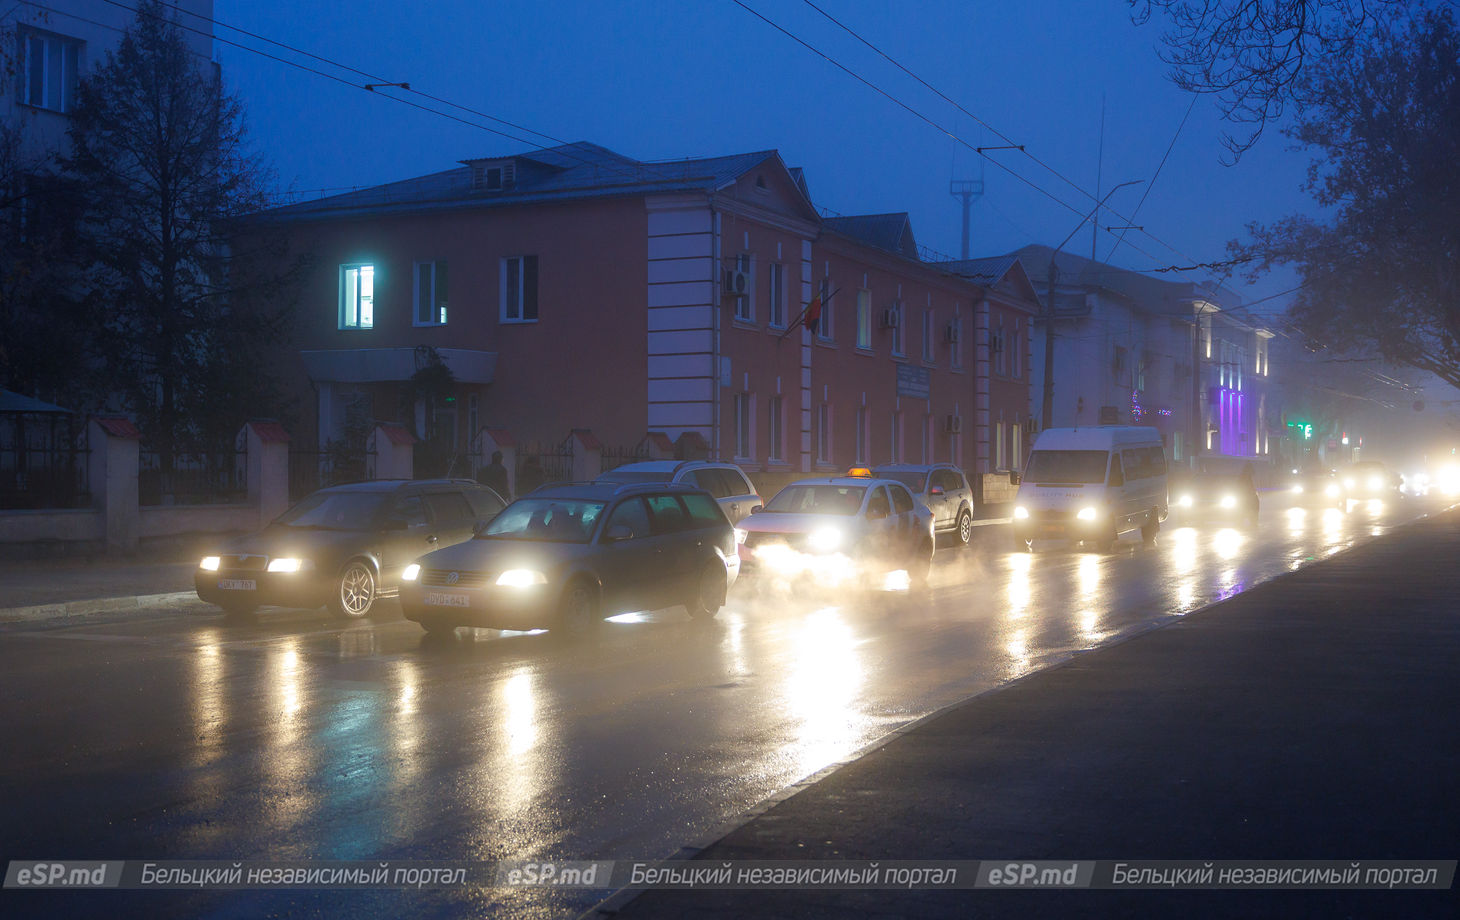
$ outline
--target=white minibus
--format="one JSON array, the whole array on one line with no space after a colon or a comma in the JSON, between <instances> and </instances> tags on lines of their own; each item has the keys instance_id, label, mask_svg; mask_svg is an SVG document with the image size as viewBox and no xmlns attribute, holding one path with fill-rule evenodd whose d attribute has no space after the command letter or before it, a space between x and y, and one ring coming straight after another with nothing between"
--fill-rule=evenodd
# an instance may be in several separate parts
<instances>
[{"instance_id":1,"label":"white minibus","mask_svg":"<svg viewBox=\"0 0 1460 920\"><path fill-rule=\"evenodd\" d=\"M1159 430L1135 425L1046 429L1037 436L1016 495L1012 526L1018 546L1029 548L1035 539L1074 539L1100 551L1107 548L1124 532L1139 530L1146 541L1153 541L1168 511L1167 464Z\"/></svg>"}]
</instances>

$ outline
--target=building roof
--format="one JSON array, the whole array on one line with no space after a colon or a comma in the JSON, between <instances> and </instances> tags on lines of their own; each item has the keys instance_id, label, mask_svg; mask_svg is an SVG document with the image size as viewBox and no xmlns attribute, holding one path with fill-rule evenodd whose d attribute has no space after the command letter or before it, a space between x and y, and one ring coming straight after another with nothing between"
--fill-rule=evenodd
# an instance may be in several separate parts
<instances>
[{"instance_id":1,"label":"building roof","mask_svg":"<svg viewBox=\"0 0 1460 920\"><path fill-rule=\"evenodd\" d=\"M907 212L894 212L883 214L825 217L823 221L824 229L835 232L871 246L893 252L914 260L919 260L917 247L910 225L910 218Z\"/></svg>"},{"instance_id":2,"label":"building roof","mask_svg":"<svg viewBox=\"0 0 1460 920\"><path fill-rule=\"evenodd\" d=\"M402 446L408 446L414 444L417 440L413 434L403 426L389 423L378 423L378 427L393 445Z\"/></svg>"},{"instance_id":3,"label":"building roof","mask_svg":"<svg viewBox=\"0 0 1460 920\"><path fill-rule=\"evenodd\" d=\"M248 423L262 443L288 443L291 439L283 425L276 421L262 420L255 420Z\"/></svg>"},{"instance_id":4,"label":"building roof","mask_svg":"<svg viewBox=\"0 0 1460 920\"><path fill-rule=\"evenodd\" d=\"M114 438L132 440L141 440L141 434L131 421L123 417L97 417L92 420L109 436Z\"/></svg>"},{"instance_id":5,"label":"building roof","mask_svg":"<svg viewBox=\"0 0 1460 920\"><path fill-rule=\"evenodd\" d=\"M512 155L467 160L459 167L432 174L277 208L261 213L260 218L307 219L504 206L578 199L693 191L714 192L778 153L773 149L709 158L690 158L656 162L639 161L585 141ZM499 191L473 189L473 164L514 161L516 180L512 186Z\"/></svg>"},{"instance_id":6,"label":"building roof","mask_svg":"<svg viewBox=\"0 0 1460 920\"><path fill-rule=\"evenodd\" d=\"M47 414L72 415L72 411L49 403L8 390L0 390L0 414L20 415L25 414Z\"/></svg>"},{"instance_id":7,"label":"building roof","mask_svg":"<svg viewBox=\"0 0 1460 920\"><path fill-rule=\"evenodd\" d=\"M1014 254L999 256L961 260L938 263L941 268L984 286L990 286L1000 281L1018 260L1018 256Z\"/></svg>"}]
</instances>

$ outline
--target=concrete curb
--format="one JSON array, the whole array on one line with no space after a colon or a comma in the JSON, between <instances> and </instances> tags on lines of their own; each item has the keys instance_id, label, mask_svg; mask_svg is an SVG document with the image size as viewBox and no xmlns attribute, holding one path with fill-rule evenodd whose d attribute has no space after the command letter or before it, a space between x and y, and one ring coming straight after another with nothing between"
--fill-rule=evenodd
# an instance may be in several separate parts
<instances>
[{"instance_id":1,"label":"concrete curb","mask_svg":"<svg viewBox=\"0 0 1460 920\"><path fill-rule=\"evenodd\" d=\"M181 608L210 606L191 591L159 594L98 598L58 603L0 609L0 623L38 621L146 608Z\"/></svg>"}]
</instances>

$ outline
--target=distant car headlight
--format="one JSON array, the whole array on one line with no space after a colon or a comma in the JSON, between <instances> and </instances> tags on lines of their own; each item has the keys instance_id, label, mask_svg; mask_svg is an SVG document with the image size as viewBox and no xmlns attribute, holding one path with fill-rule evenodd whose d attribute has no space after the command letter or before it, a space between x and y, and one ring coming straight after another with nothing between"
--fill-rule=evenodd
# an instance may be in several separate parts
<instances>
[{"instance_id":1,"label":"distant car headlight","mask_svg":"<svg viewBox=\"0 0 1460 920\"><path fill-rule=\"evenodd\" d=\"M501 573L496 582L497 586L519 587L529 587L535 585L546 584L547 579L543 573L535 570L511 569Z\"/></svg>"},{"instance_id":2,"label":"distant car headlight","mask_svg":"<svg viewBox=\"0 0 1460 920\"><path fill-rule=\"evenodd\" d=\"M1016 506L1013 510L1013 518L1016 520L1024 520L1029 518L1030 514L1029 510L1023 506Z\"/></svg>"},{"instance_id":3,"label":"distant car headlight","mask_svg":"<svg viewBox=\"0 0 1460 920\"><path fill-rule=\"evenodd\" d=\"M1305 488L1300 484L1296 484L1292 486L1291 491L1294 494L1303 494Z\"/></svg>"},{"instance_id":4,"label":"distant car headlight","mask_svg":"<svg viewBox=\"0 0 1460 920\"><path fill-rule=\"evenodd\" d=\"M1237 503L1236 497L1231 495L1223 495L1219 502L1220 507L1224 509L1231 509L1236 507Z\"/></svg>"},{"instance_id":5,"label":"distant car headlight","mask_svg":"<svg viewBox=\"0 0 1460 920\"><path fill-rule=\"evenodd\" d=\"M840 547L845 539L845 534L841 529L833 527L824 527L814 531L809 535L808 544L813 551L826 552L834 550Z\"/></svg>"},{"instance_id":6,"label":"distant car headlight","mask_svg":"<svg viewBox=\"0 0 1460 920\"><path fill-rule=\"evenodd\" d=\"M412 563L404 569L401 576L401 580L407 582L413 582L417 580L419 576L421 568L420 564Z\"/></svg>"},{"instance_id":7,"label":"distant car headlight","mask_svg":"<svg viewBox=\"0 0 1460 920\"><path fill-rule=\"evenodd\" d=\"M199 568L208 571L218 571L221 563L220 557L216 556L204 556L199 564Z\"/></svg>"},{"instance_id":8,"label":"distant car headlight","mask_svg":"<svg viewBox=\"0 0 1460 920\"><path fill-rule=\"evenodd\" d=\"M295 557L281 557L270 560L267 567L267 571L273 573L295 573L299 571L303 568L303 560Z\"/></svg>"},{"instance_id":9,"label":"distant car headlight","mask_svg":"<svg viewBox=\"0 0 1460 920\"><path fill-rule=\"evenodd\" d=\"M748 536L748 531L741 528L735 528L734 530L735 540L737 544L742 544L746 543Z\"/></svg>"},{"instance_id":10,"label":"distant car headlight","mask_svg":"<svg viewBox=\"0 0 1460 920\"><path fill-rule=\"evenodd\" d=\"M1372 491L1380 490L1383 486L1383 479L1376 475L1368 478L1367 483L1367 487Z\"/></svg>"},{"instance_id":11,"label":"distant car headlight","mask_svg":"<svg viewBox=\"0 0 1460 920\"><path fill-rule=\"evenodd\" d=\"M1192 507L1193 503L1193 497L1189 494L1184 494L1178 498L1177 502L1178 506L1188 508Z\"/></svg>"},{"instance_id":12,"label":"distant car headlight","mask_svg":"<svg viewBox=\"0 0 1460 920\"><path fill-rule=\"evenodd\" d=\"M1331 498L1335 498L1339 496L1341 491L1338 485L1330 483L1325 487L1325 495Z\"/></svg>"},{"instance_id":13,"label":"distant car headlight","mask_svg":"<svg viewBox=\"0 0 1460 920\"><path fill-rule=\"evenodd\" d=\"M1096 508L1091 505L1081 509L1077 514L1078 520L1092 521L1097 518L1098 512Z\"/></svg>"}]
</instances>

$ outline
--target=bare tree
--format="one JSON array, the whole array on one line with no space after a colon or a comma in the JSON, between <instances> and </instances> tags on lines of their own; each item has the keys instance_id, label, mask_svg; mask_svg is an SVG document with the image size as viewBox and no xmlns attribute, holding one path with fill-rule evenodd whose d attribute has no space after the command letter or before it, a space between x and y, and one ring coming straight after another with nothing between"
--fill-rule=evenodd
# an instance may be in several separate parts
<instances>
[{"instance_id":1,"label":"bare tree","mask_svg":"<svg viewBox=\"0 0 1460 920\"><path fill-rule=\"evenodd\" d=\"M1304 76L1317 62L1346 59L1376 31L1427 5L1423 0L1257 0L1129 0L1133 20L1142 26L1158 14L1170 26L1161 34L1162 60L1171 67L1170 80L1186 91L1214 96L1225 120L1248 127L1224 138L1228 163L1233 163L1259 140L1266 126L1281 119L1290 104L1302 106L1311 101Z\"/></svg>"}]
</instances>

